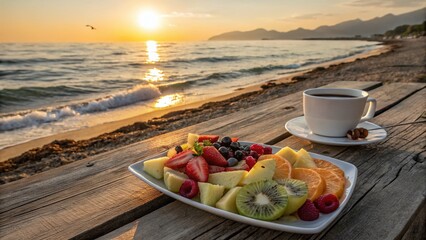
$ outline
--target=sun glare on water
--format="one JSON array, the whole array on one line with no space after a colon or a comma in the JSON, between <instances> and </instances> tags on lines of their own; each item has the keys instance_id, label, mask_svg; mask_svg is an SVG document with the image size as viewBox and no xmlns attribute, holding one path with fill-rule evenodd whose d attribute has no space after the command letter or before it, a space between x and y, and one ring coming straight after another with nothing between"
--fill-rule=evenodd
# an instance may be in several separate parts
<instances>
[{"instance_id":1,"label":"sun glare on water","mask_svg":"<svg viewBox=\"0 0 426 240\"><path fill-rule=\"evenodd\" d=\"M140 26L141 27L148 30L154 30L158 28L160 24L160 17L155 11L149 10L145 10L147 11L140 12L138 16L138 22Z\"/></svg>"}]
</instances>

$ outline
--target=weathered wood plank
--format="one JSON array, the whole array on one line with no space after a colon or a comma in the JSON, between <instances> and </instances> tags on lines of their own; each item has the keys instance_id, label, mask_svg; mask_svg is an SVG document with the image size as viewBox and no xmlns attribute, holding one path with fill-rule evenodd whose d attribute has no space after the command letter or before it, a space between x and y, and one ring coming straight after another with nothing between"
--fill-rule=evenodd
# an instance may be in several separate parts
<instances>
[{"instance_id":1,"label":"weathered wood plank","mask_svg":"<svg viewBox=\"0 0 426 240\"><path fill-rule=\"evenodd\" d=\"M96 239L97 240L122 240L133 239L137 239L139 238L134 238L138 224L138 221L136 220L117 229L107 234Z\"/></svg>"},{"instance_id":2,"label":"weathered wood plank","mask_svg":"<svg viewBox=\"0 0 426 240\"><path fill-rule=\"evenodd\" d=\"M198 217L197 217L192 217L190 225L183 223L184 227L192 229L192 233L191 237L196 236L200 236L200 239L206 239L215 238L223 235L227 238L234 235L238 237L252 235L251 230L255 227L250 227L246 225L227 220L221 224L222 219L208 223L216 227L206 232L201 232L198 230L202 224L198 224L204 217L212 215L207 213ZM156 226L161 225L163 221L179 214L175 213L173 209L187 209L188 213L193 208L179 202L175 202L165 207L166 211L159 212L158 210L140 219L139 222L138 231L140 228L142 232L137 231L137 234L144 237L144 239L149 239L149 236L155 236L155 238L165 238L174 236L176 229L180 229L180 223L175 223L179 225L170 232L165 231L155 232L150 231L146 226L147 226L154 222ZM371 92L371 95L377 98L381 104L379 104L379 109L387 106L387 104L392 104L392 100L397 101L398 97L405 98L406 95L401 93L402 88L395 87L401 85L389 85ZM337 157L348 148L342 147L332 147L323 145L322 151L328 151L328 155ZM275 236L278 232L255 228L259 231L271 237ZM286 140L277 144L282 146L287 145ZM292 235L287 234L281 237L287 238ZM386 99L382 100L382 96L386 96ZM232 228L227 227L232 224ZM298 139L293 137L289 139ZM393 93L390 89L394 89ZM412 91L407 95L411 95ZM363 147L355 147L358 148L365 148ZM250 231L249 234L245 231ZM387 118L386 116L381 118Z\"/></svg>"},{"instance_id":3,"label":"weathered wood plank","mask_svg":"<svg viewBox=\"0 0 426 240\"><path fill-rule=\"evenodd\" d=\"M404 240L423 239L424 239L426 235L426 229L425 225L426 219L426 203L423 203L423 205L419 211L413 222L405 233L403 237L400 239Z\"/></svg>"},{"instance_id":4,"label":"weathered wood plank","mask_svg":"<svg viewBox=\"0 0 426 240\"><path fill-rule=\"evenodd\" d=\"M127 170L128 165L143 158L157 153L184 140L188 132L213 132L221 134L230 133L249 139L262 142L272 138L281 133L260 130L263 128L252 129L253 125L263 124L266 128L265 119L272 120L281 124L285 112L291 112L284 119L289 119L300 114L301 108L285 109L282 105L284 101L287 106L296 105L300 106L300 94L293 94L238 113L216 119L154 138L106 153L102 154L15 182L0 187L0 236L6 238L38 238L55 239L59 237L68 238L93 238L117 228L167 203L171 200L152 188L133 177ZM95 163L92 167L85 167L88 162ZM277 109L283 109L280 113Z\"/></svg>"},{"instance_id":5,"label":"weathered wood plank","mask_svg":"<svg viewBox=\"0 0 426 240\"><path fill-rule=\"evenodd\" d=\"M353 163L358 167L359 175L355 191L350 201L333 225L317 235L300 237L302 238L317 239L321 238L330 239L389 239L400 238L410 223L411 218L416 215L416 210L425 202L426 188L425 183L426 170L424 155L426 132L426 125L415 125L396 128L389 131L390 136L387 140L379 144L355 147L351 148L335 147L328 148L323 145L322 151L327 151L329 155ZM417 120L424 115L426 90L424 90L375 119L381 125ZM294 136L278 144L282 146L292 146ZM295 237L287 233L281 233L278 239L289 239ZM424 218L421 226L418 232L425 232ZM317 150L319 145L315 144L312 150ZM245 234L245 228L240 234Z\"/></svg>"},{"instance_id":6,"label":"weathered wood plank","mask_svg":"<svg viewBox=\"0 0 426 240\"><path fill-rule=\"evenodd\" d=\"M424 154L426 134L426 124L418 124L410 126L395 128L389 131L390 135L384 142L371 147L367 146L354 150L352 154L345 152L338 156L353 163L359 168L359 178L356 190L348 207L350 209L325 236L341 236L345 238L349 238L349 232L355 235L357 239L373 238L378 239L392 239L400 236L410 223L411 219L424 201L426 193L425 177L426 173L426 163L424 159ZM414 121L423 117L426 106L424 100L426 96L426 90L423 91L404 101L384 114L378 117L378 122L384 125L406 121ZM375 151L371 158L363 158L363 152L371 152Z\"/></svg>"}]
</instances>

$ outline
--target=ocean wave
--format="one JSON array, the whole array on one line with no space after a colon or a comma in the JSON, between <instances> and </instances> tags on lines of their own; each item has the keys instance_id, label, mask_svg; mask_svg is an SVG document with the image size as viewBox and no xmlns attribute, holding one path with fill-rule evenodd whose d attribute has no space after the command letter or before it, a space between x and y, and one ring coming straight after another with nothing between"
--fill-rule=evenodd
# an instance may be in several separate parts
<instances>
[{"instance_id":1,"label":"ocean wave","mask_svg":"<svg viewBox=\"0 0 426 240\"><path fill-rule=\"evenodd\" d=\"M236 71L219 72L211 73L205 76L201 77L191 80L187 80L179 81L159 86L160 91L173 90L184 89L188 87L199 86L203 86L217 83L217 81L224 81L224 80L237 78L245 76L255 75L259 75L265 72L275 70L291 69L295 69L300 68L301 65L297 64L290 64L286 65L269 65L244 69L234 70ZM172 79L174 78L170 77Z\"/></svg>"},{"instance_id":2,"label":"ocean wave","mask_svg":"<svg viewBox=\"0 0 426 240\"><path fill-rule=\"evenodd\" d=\"M295 69L300 68L300 64L289 64L285 65L269 65L258 67L251 68L247 69L240 70L240 72L254 74L256 75L264 73L265 71L278 70L291 69Z\"/></svg>"},{"instance_id":3,"label":"ocean wave","mask_svg":"<svg viewBox=\"0 0 426 240\"><path fill-rule=\"evenodd\" d=\"M186 63L205 62L213 63L220 62L239 61L243 59L241 57L233 56L225 56L221 57L203 57L190 59L180 58L170 60L169 62L181 62Z\"/></svg>"},{"instance_id":4,"label":"ocean wave","mask_svg":"<svg viewBox=\"0 0 426 240\"><path fill-rule=\"evenodd\" d=\"M54 108L42 109L0 117L0 131L8 131L21 128L34 126L45 123L58 121L66 117L75 116L82 114L87 114L95 112L106 111L110 109L116 108L155 98L161 95L160 89L152 85L137 85L128 90L119 92L105 97L93 100L87 102Z\"/></svg>"},{"instance_id":5,"label":"ocean wave","mask_svg":"<svg viewBox=\"0 0 426 240\"><path fill-rule=\"evenodd\" d=\"M22 69L19 69L15 70L0 70L0 77L11 75L28 74L33 73L33 71Z\"/></svg>"},{"instance_id":6,"label":"ocean wave","mask_svg":"<svg viewBox=\"0 0 426 240\"><path fill-rule=\"evenodd\" d=\"M29 58L25 59L0 59L0 64L6 64L4 65L13 64L25 64L44 63L72 63L81 62L85 61L85 58Z\"/></svg>"},{"instance_id":7,"label":"ocean wave","mask_svg":"<svg viewBox=\"0 0 426 240\"><path fill-rule=\"evenodd\" d=\"M77 96L81 94L85 94L92 93L96 92L96 91L83 88L60 85L61 86L39 87L22 87L15 89L4 89L0 90L0 105L8 103L10 104L16 102L27 102L35 100L33 99L38 99L56 97Z\"/></svg>"}]
</instances>

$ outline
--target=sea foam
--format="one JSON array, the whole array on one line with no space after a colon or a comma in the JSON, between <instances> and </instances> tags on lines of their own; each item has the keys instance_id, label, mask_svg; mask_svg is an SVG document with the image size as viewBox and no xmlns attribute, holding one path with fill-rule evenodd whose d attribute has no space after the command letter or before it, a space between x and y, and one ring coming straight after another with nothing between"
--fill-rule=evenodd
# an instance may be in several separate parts
<instances>
[{"instance_id":1,"label":"sea foam","mask_svg":"<svg viewBox=\"0 0 426 240\"><path fill-rule=\"evenodd\" d=\"M82 114L89 114L94 112L98 112L129 105L139 102L159 97L161 93L159 89L153 85L144 85L137 85L130 89L123 91L101 98L82 103L65 106L29 111L31 112L21 113L0 117L0 131L8 131L21 128L34 126L45 123L58 121L66 117L75 116Z\"/></svg>"}]
</instances>

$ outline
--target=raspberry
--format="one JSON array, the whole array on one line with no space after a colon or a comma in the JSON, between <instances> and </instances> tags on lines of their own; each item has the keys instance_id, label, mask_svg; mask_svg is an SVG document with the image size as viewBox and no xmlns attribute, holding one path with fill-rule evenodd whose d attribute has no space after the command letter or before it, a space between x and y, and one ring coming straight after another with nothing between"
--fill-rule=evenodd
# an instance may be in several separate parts
<instances>
[{"instance_id":1,"label":"raspberry","mask_svg":"<svg viewBox=\"0 0 426 240\"><path fill-rule=\"evenodd\" d=\"M198 183L191 179L186 179L181 186L179 190L180 195L184 196L182 197L190 198L190 199L194 197L198 194L199 190Z\"/></svg>"},{"instance_id":2,"label":"raspberry","mask_svg":"<svg viewBox=\"0 0 426 240\"><path fill-rule=\"evenodd\" d=\"M339 206L339 201L337 197L335 195L331 194L326 194L318 197L314 202L315 206L318 208L321 213L330 213L336 210Z\"/></svg>"},{"instance_id":3,"label":"raspberry","mask_svg":"<svg viewBox=\"0 0 426 240\"><path fill-rule=\"evenodd\" d=\"M272 154L272 148L268 146L266 146L262 149L264 150L264 154Z\"/></svg>"},{"instance_id":4,"label":"raspberry","mask_svg":"<svg viewBox=\"0 0 426 240\"><path fill-rule=\"evenodd\" d=\"M256 159L251 156L248 156L244 159L246 160L246 164L248 165L250 169L256 164Z\"/></svg>"},{"instance_id":5,"label":"raspberry","mask_svg":"<svg viewBox=\"0 0 426 240\"><path fill-rule=\"evenodd\" d=\"M319 218L319 211L312 202L312 201L308 199L298 210L297 213L301 220L307 221L311 221L315 220Z\"/></svg>"},{"instance_id":6,"label":"raspberry","mask_svg":"<svg viewBox=\"0 0 426 240\"><path fill-rule=\"evenodd\" d=\"M263 154L264 154L264 149L262 145L258 144L253 144L250 146L250 150L257 152L257 153L259 156Z\"/></svg>"}]
</instances>

